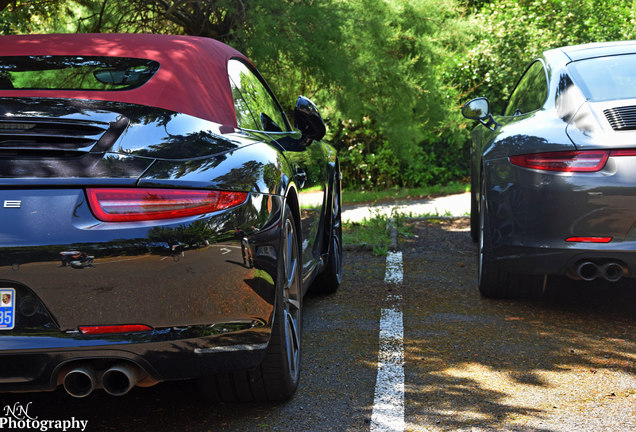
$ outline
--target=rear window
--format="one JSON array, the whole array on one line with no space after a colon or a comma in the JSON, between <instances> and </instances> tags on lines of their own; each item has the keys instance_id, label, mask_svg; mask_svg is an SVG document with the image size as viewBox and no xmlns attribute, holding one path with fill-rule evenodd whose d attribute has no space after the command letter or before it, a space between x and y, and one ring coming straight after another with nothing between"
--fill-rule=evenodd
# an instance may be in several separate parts
<instances>
[{"instance_id":1,"label":"rear window","mask_svg":"<svg viewBox=\"0 0 636 432\"><path fill-rule=\"evenodd\" d=\"M636 98L636 55L630 54L594 58L577 61L570 63L567 67L573 79L587 98L588 99L595 102L622 99Z\"/></svg>"},{"instance_id":2,"label":"rear window","mask_svg":"<svg viewBox=\"0 0 636 432\"><path fill-rule=\"evenodd\" d=\"M159 63L155 61L135 58L74 56L9 56L0 58L0 90L15 89L42 90L81 90L112 91L129 90L142 86L154 75L159 68Z\"/></svg>"}]
</instances>

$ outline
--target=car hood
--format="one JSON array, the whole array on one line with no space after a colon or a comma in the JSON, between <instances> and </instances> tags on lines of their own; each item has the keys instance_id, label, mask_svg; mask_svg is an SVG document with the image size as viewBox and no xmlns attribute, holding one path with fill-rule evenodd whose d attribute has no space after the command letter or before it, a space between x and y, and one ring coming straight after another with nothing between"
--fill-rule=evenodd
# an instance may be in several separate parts
<instances>
[{"instance_id":1,"label":"car hood","mask_svg":"<svg viewBox=\"0 0 636 432\"><path fill-rule=\"evenodd\" d=\"M636 99L626 99L618 101L591 102L587 101L582 104L573 116L566 129L568 135L578 150L597 149L609 149L632 148L636 147Z\"/></svg>"},{"instance_id":2,"label":"car hood","mask_svg":"<svg viewBox=\"0 0 636 432\"><path fill-rule=\"evenodd\" d=\"M234 129L188 115L157 108L125 103L72 99L26 98L0 98L0 185L15 185L20 179L29 180L38 179L44 183L51 182L55 179L81 183L100 183L100 179L108 179L109 183L134 184L153 164L163 161L186 161L220 155L248 144L234 133Z\"/></svg>"}]
</instances>

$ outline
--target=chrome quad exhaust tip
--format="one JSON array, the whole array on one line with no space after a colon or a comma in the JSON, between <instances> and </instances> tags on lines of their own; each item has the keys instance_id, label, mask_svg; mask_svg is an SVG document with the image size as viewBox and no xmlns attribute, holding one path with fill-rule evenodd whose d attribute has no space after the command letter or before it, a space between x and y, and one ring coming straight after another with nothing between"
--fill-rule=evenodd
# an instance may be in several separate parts
<instances>
[{"instance_id":1,"label":"chrome quad exhaust tip","mask_svg":"<svg viewBox=\"0 0 636 432\"><path fill-rule=\"evenodd\" d=\"M600 274L600 270L598 266L594 262L588 261L584 261L577 266L576 273L582 280L589 281L595 280Z\"/></svg>"},{"instance_id":2,"label":"chrome quad exhaust tip","mask_svg":"<svg viewBox=\"0 0 636 432\"><path fill-rule=\"evenodd\" d=\"M102 376L102 385L104 390L109 394L113 396L121 396L127 393L141 380L146 377L146 373L136 366L131 364L123 363L118 363L105 371Z\"/></svg>"},{"instance_id":3,"label":"chrome quad exhaust tip","mask_svg":"<svg viewBox=\"0 0 636 432\"><path fill-rule=\"evenodd\" d=\"M71 396L78 398L82 398L91 394L98 386L97 376L91 365L83 365L74 368L67 372L63 377L62 383L65 390Z\"/></svg>"},{"instance_id":4,"label":"chrome quad exhaust tip","mask_svg":"<svg viewBox=\"0 0 636 432\"><path fill-rule=\"evenodd\" d=\"M598 278L602 278L610 282L618 282L623 276L628 274L627 268L621 263L613 261L598 264L593 261L581 261L576 268L576 275L581 279L587 281L591 281Z\"/></svg>"},{"instance_id":5,"label":"chrome quad exhaust tip","mask_svg":"<svg viewBox=\"0 0 636 432\"><path fill-rule=\"evenodd\" d=\"M58 383L61 383L66 392L70 395L77 398L81 398L89 396L94 390L103 388L107 393L113 396L122 396L126 394L135 386L148 387L159 383L150 377L143 369L133 363L123 362L116 363L105 370L96 366L100 362L92 363L88 363L83 363L68 367L59 373L58 378Z\"/></svg>"},{"instance_id":6,"label":"chrome quad exhaust tip","mask_svg":"<svg viewBox=\"0 0 636 432\"><path fill-rule=\"evenodd\" d=\"M621 279L626 272L626 269L621 265L615 262L611 262L606 264L601 267L601 273L605 279L611 282L615 282Z\"/></svg>"}]
</instances>

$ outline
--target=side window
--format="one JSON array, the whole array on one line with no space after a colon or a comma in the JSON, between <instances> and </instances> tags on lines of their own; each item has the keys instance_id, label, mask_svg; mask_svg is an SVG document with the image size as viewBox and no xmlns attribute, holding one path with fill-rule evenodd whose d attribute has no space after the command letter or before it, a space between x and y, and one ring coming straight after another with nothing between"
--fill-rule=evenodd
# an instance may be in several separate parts
<instances>
[{"instance_id":1,"label":"side window","mask_svg":"<svg viewBox=\"0 0 636 432\"><path fill-rule=\"evenodd\" d=\"M504 116L510 116L528 113L536 110L542 107L546 100L548 93L548 86L545 71L542 62L536 60L527 70L517 85L510 98Z\"/></svg>"},{"instance_id":2,"label":"side window","mask_svg":"<svg viewBox=\"0 0 636 432\"><path fill-rule=\"evenodd\" d=\"M234 84L232 79L230 77L230 82L231 86L235 110L237 118L237 123L240 128L256 130L259 130L260 128L259 124L257 123L250 110L247 103L239 90Z\"/></svg>"},{"instance_id":3,"label":"side window","mask_svg":"<svg viewBox=\"0 0 636 432\"><path fill-rule=\"evenodd\" d=\"M230 60L228 63L228 69L233 95L238 124L241 128L274 132L280 132L287 129L287 124L278 104L258 77L243 63L237 60Z\"/></svg>"}]
</instances>

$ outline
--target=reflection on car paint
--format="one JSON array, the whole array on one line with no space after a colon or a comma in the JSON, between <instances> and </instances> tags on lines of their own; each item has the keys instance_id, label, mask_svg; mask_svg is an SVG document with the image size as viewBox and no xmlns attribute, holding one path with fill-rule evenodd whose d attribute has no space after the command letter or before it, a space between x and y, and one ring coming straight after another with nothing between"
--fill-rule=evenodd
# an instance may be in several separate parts
<instances>
[{"instance_id":1,"label":"reflection on car paint","mask_svg":"<svg viewBox=\"0 0 636 432\"><path fill-rule=\"evenodd\" d=\"M82 269L88 267L93 267L94 256L88 255L84 252L76 251L64 251L60 252L61 258L61 266L64 267L70 264L70 267L76 269Z\"/></svg>"},{"instance_id":2,"label":"reflection on car paint","mask_svg":"<svg viewBox=\"0 0 636 432\"><path fill-rule=\"evenodd\" d=\"M334 219L326 198L340 188L335 149L322 141L325 125L312 102L301 96L294 112L298 129L294 130L266 84L250 64L247 77L259 93L232 94L228 74L228 58L245 60L243 55L211 39L158 35L54 35L2 37L6 40L38 40L38 49L58 50L61 45L104 56L103 50L116 44L118 53L152 53L160 67L144 86L127 92L13 90L4 85L0 110L0 184L5 202L21 202L21 206L0 212L0 240L0 280L15 289L16 328L0 333L0 391L54 390L61 381L69 394L80 397L88 395L68 387L67 379L80 369L109 393L106 377L119 365L130 372L129 384L147 386L163 380L203 379L212 374L248 370L264 374L261 380L269 388L263 398L288 398L296 388L300 344L280 335L300 336L302 297L312 282L322 275L333 293L341 280L328 263L341 261L340 250L331 251L330 230ZM228 209L193 215L164 212L165 219L103 221L88 206L87 188L199 189L246 193L247 200ZM136 214L151 215L154 203L122 193L112 200ZM248 96L241 122L251 116L260 132L236 128L236 99ZM97 71L96 78L109 85L119 83L121 71ZM13 49L30 50L31 43L3 43L0 50L17 56ZM193 78L166 83L162 80L176 70ZM295 373L278 382L264 382L288 369ZM175 49L192 62L173 62ZM287 351L292 351L293 365L285 366ZM161 108L139 105L154 100ZM308 192L318 199L308 204ZM160 205L170 208L171 201L163 200ZM181 69L185 63L200 66ZM172 98L156 98L172 92Z\"/></svg>"}]
</instances>

